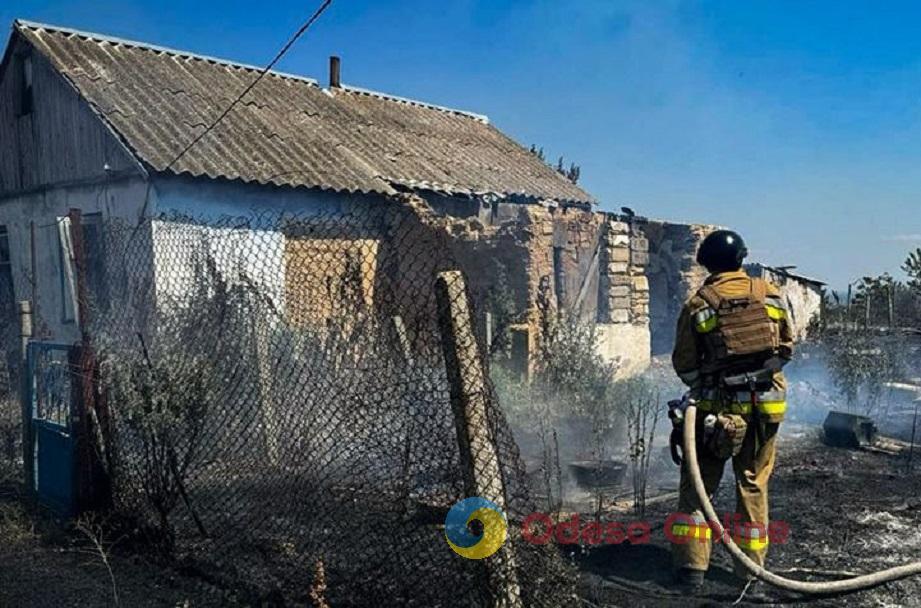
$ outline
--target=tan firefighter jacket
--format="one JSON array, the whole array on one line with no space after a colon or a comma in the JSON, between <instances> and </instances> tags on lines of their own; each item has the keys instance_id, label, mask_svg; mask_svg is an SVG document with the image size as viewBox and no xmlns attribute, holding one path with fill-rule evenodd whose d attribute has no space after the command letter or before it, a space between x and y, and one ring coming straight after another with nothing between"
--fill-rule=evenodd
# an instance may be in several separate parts
<instances>
[{"instance_id":1,"label":"tan firefighter jacket","mask_svg":"<svg viewBox=\"0 0 921 608\"><path fill-rule=\"evenodd\" d=\"M717 322L716 312L696 293L684 306L679 316L676 339L672 358L674 369L683 382L690 387L692 397L697 398L699 409L703 411L726 411L743 415L752 414L750 393L727 394L709 383L709 379L700 373L702 354L701 335L715 329ZM793 334L785 305L776 286L766 282L766 296L765 304L769 317L776 322L779 339L779 355L788 361L793 355ZM786 409L786 381L782 372L774 373L773 390L758 394L758 412L765 422L782 422ZM750 292L752 279L742 270L711 275L704 284L713 286L720 295L726 297L740 297Z\"/></svg>"}]
</instances>

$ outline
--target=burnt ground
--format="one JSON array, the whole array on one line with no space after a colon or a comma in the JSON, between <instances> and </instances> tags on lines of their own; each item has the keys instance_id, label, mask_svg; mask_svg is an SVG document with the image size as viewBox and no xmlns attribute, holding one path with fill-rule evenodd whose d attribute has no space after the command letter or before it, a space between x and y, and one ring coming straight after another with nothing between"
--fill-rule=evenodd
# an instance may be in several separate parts
<instances>
[{"instance_id":1,"label":"burnt ground","mask_svg":"<svg viewBox=\"0 0 921 608\"><path fill-rule=\"evenodd\" d=\"M243 605L232 592L222 590L199 578L144 558L143 554L120 545L119 538L98 537L111 567L111 575L92 539L83 532L64 526L40 514L27 512L22 505L16 483L0 483L0 608L39 607L59 608L78 607L210 607ZM96 525L88 525L91 534L95 534ZM113 588L119 597L116 604Z\"/></svg>"},{"instance_id":2,"label":"burnt ground","mask_svg":"<svg viewBox=\"0 0 921 608\"><path fill-rule=\"evenodd\" d=\"M790 536L786 544L773 544L768 562L771 569L800 579L829 580L831 571L867 572L921 558L921 461L912 474L907 473L905 454L825 448L814 429L797 429L790 424L780 442L777 466L771 489L773 518L789 522ZM0 607L39 606L114 606L109 572L86 535L24 511L12 485L0 485ZM650 504L646 518L654 526L650 543L639 545L611 545L565 551L582 573L583 606L706 606L731 605L739 596L740 588L725 550L717 547L704 591L694 598L674 594L670 589L670 555L661 524L673 508L674 498ZM253 605L237 595L203 580L195 574L143 558L144 553L118 543L107 551L121 606L218 606ZM921 606L921 578L892 583L858 594L822 599L806 598L759 586L753 587L738 605L897 606ZM729 469L716 501L719 512L734 508ZM610 515L613 520L626 522L635 519L629 511ZM669 485L658 480L653 495Z\"/></svg>"},{"instance_id":3,"label":"burnt ground","mask_svg":"<svg viewBox=\"0 0 921 608\"><path fill-rule=\"evenodd\" d=\"M771 545L767 567L781 575L808 580L843 578L842 572L865 573L921 559L921 465L908 474L906 455L825 447L819 440L818 429L787 429L778 446L778 459L771 487L772 518L788 522L790 531L787 543ZM646 519L654 525L651 543L640 545L610 545L572 552L572 558L583 573L583 591L587 606L705 606L730 605L740 597L741 586L733 574L731 561L725 549L717 546L704 589L697 597L677 596L669 587L671 577L669 548L661 524L674 508L674 499L649 506ZM894 606L921 606L921 576L850 595L819 599L782 592L757 582L737 605ZM719 513L734 509L731 468L726 470L715 504ZM633 515L626 513L618 521L630 521Z\"/></svg>"}]
</instances>

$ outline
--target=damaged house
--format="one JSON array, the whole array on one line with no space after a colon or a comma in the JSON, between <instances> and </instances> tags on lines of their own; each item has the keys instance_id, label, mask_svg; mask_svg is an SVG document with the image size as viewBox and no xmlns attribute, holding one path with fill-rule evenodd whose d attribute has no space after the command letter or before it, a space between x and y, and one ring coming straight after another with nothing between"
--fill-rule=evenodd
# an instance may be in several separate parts
<instances>
[{"instance_id":1,"label":"damaged house","mask_svg":"<svg viewBox=\"0 0 921 608\"><path fill-rule=\"evenodd\" d=\"M372 209L400 192L417 194L439 214L459 221L458 239L481 261L470 281L493 285L501 278L513 297L519 357L534 354L541 306L572 310L599 323L609 356L638 352L638 365L648 357L647 301L644 281L645 243L625 221L597 212L594 198L489 124L486 117L342 85L336 68L327 87L307 78L271 72L210 133L204 130L259 73L257 68L134 42L28 22L16 22L4 56L0 78L0 223L6 235L8 297L39 302L42 337L71 341L78 337L75 289L66 225L77 208L89 240L95 224L116 217L132 223L143 217L178 216L214 218L271 211L342 213L358 208ZM286 281L283 263L253 272L283 297ZM157 277L158 293L180 288L174 276ZM279 240L280 255L299 255ZM100 257L106 254L88 240L87 250ZM298 277L325 284L337 277ZM372 259L375 248L364 246L361 254ZM1 306L10 315L14 301ZM374 259L359 261L371 269Z\"/></svg>"},{"instance_id":2,"label":"damaged house","mask_svg":"<svg viewBox=\"0 0 921 608\"><path fill-rule=\"evenodd\" d=\"M157 218L192 218L205 229L218 230L218 219L270 212L310 214L344 218L336 238L290 239L283 234L240 236L239 252L225 252L221 270L231 282L242 267L272 295L273 304L290 316L309 315L322 321L324 306L299 311L293 285L313 285L332 299L350 266L358 266L370 277L359 287L361 299L375 299L373 274L379 271L379 243L357 232L348 234L346 217L357 209L369 214L399 196L413 195L448 224L475 293L506 291L512 312L483 325L508 332L512 357L527 371L539 347L542 323L549 311L562 311L596 325L601 352L626 374L644 369L652 352L663 352L670 341L675 313L703 272L693 262L694 250L709 228L661 222L600 212L596 199L493 126L484 116L348 86L340 81L338 59L333 59L327 86L305 77L268 72L211 131L207 127L261 74L259 68L160 47L47 25L16 21L0 69L0 201L1 309L7 325L15 328L15 301L33 300L40 337L69 342L80 336L71 223L81 224L91 289L115 289L93 274L94 260L103 261L107 252L98 237L100 224L117 218L130 225L151 218L150 246L157 299L188 288L186 272L157 272L180 263L175 252L157 246ZM331 264L315 277L299 265L298 276L287 276L290 257L317 255L317 247L341 265ZM273 244L278 253L254 268L242 252L247 238Z\"/></svg>"}]
</instances>

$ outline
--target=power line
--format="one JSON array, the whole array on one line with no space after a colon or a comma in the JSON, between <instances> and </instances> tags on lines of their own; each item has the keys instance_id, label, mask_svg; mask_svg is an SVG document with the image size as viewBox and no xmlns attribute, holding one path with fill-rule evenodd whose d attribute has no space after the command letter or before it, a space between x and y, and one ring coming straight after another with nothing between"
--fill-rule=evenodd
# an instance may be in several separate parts
<instances>
[{"instance_id":1,"label":"power line","mask_svg":"<svg viewBox=\"0 0 921 608\"><path fill-rule=\"evenodd\" d=\"M233 109L262 79L278 62L307 30L314 24L331 4L333 0L325 0L313 14L286 43L267 66L259 73L256 79L246 87L218 117L215 121L210 124L206 129L192 140L166 165L164 171L168 170L177 162L206 135L216 127Z\"/></svg>"}]
</instances>

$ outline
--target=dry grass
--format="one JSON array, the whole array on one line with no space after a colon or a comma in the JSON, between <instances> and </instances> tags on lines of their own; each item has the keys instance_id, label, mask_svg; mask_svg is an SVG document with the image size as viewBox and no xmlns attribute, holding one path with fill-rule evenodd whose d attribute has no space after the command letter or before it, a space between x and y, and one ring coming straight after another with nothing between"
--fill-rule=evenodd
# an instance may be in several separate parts
<instances>
[{"instance_id":1,"label":"dry grass","mask_svg":"<svg viewBox=\"0 0 921 608\"><path fill-rule=\"evenodd\" d=\"M0 545L11 547L35 540L37 536L34 523L19 503L0 502Z\"/></svg>"}]
</instances>

